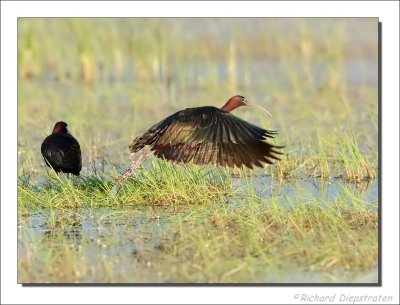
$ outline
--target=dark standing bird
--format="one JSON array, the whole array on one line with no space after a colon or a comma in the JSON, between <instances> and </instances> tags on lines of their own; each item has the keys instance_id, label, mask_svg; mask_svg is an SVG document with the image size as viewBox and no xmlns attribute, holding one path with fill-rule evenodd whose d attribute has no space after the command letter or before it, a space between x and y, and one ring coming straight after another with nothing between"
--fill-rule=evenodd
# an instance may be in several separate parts
<instances>
[{"instance_id":1,"label":"dark standing bird","mask_svg":"<svg viewBox=\"0 0 400 305\"><path fill-rule=\"evenodd\" d=\"M132 154L142 149L147 145L156 156L177 163L187 163L192 162L199 165L207 165L235 167L245 166L251 168L255 166L262 167L264 163L272 164L276 160L280 160L279 155L283 153L277 150L284 147L267 143L266 138L273 138L277 132L264 129L247 122L231 114L231 111L241 106L250 106L258 108L271 116L269 112L259 105L247 101L245 97L237 95L230 98L221 109L210 106L190 108L176 112L152 127L142 135L134 139L129 148ZM146 150L137 160L132 163L131 168L120 177L119 181L123 181L132 174L139 165L151 154Z\"/></svg>"},{"instance_id":2,"label":"dark standing bird","mask_svg":"<svg viewBox=\"0 0 400 305\"><path fill-rule=\"evenodd\" d=\"M67 123L61 121L55 124L52 134L47 137L43 142L41 146L41 152L45 160L46 165L53 168L56 172L71 173L78 176L82 167L80 146L78 142L67 130Z\"/></svg>"}]
</instances>

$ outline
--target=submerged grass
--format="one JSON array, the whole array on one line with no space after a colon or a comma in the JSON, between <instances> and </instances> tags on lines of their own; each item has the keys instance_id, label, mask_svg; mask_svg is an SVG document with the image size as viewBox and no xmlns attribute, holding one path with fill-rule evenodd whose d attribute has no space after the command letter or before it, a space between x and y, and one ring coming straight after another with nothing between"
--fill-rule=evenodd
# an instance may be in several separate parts
<instances>
[{"instance_id":1,"label":"submerged grass","mask_svg":"<svg viewBox=\"0 0 400 305\"><path fill-rule=\"evenodd\" d=\"M19 186L19 215L20 231L19 282L140 282L181 283L290 282L292 274L303 274L305 283L310 275L317 282L357 281L357 274L372 272L377 268L378 236L377 231L377 202L372 203L343 185L341 193L334 201L326 199L320 200L300 183L296 185L296 202L283 205L281 195L266 197L256 193L250 179L241 186L241 195L233 185L233 179L230 172L207 170L197 167L179 167L160 161L140 170L115 196L112 192L113 181L111 177L95 175L79 179L53 179L43 183L21 182ZM37 245L48 241L52 243L46 248Z\"/></svg>"},{"instance_id":2,"label":"submerged grass","mask_svg":"<svg viewBox=\"0 0 400 305\"><path fill-rule=\"evenodd\" d=\"M188 230L178 222L176 230L179 233L173 244L167 247L178 260L178 272L184 276L184 270L195 261L198 273L192 272L184 279L188 281L207 281L216 282L245 280L250 272L254 281L268 281L268 274L275 273L277 268L285 271L287 266L295 266L296 270L302 270L306 275L309 270L334 274L333 270L367 270L376 266L377 250L376 230L377 226L377 214L370 211L359 211L350 215L339 211L348 208L344 202L337 202L333 208L324 209L317 205L306 203L301 204L289 209L282 206L278 200L268 205L261 206L250 202L245 206L233 209L229 209L225 206L205 211L205 223ZM348 222L350 216L353 222Z\"/></svg>"}]
</instances>

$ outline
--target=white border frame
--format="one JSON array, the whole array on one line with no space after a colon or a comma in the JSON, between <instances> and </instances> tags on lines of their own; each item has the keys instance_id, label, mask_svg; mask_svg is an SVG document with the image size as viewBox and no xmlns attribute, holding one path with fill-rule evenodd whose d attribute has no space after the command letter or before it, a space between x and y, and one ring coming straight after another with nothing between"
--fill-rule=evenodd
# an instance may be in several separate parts
<instances>
[{"instance_id":1,"label":"white border frame","mask_svg":"<svg viewBox=\"0 0 400 305\"><path fill-rule=\"evenodd\" d=\"M298 294L338 295L342 294L355 296L370 295L394 296L391 303L399 304L399 133L399 3L395 1L342 1L336 2L314 1L276 1L264 2L260 1L242 2L219 1L195 2L166 1L150 2L99 2L75 1L69 2L35 1L1 2L1 179L1 303L14 304L36 304L79 303L83 304L142 303L231 303L263 303L288 304L300 302L293 297ZM17 226L15 213L17 200L17 28L17 17L57 17L218 17L378 17L383 24L382 43L382 153L382 203L383 207L382 222L382 266L383 270L382 287L199 287L23 287L17 284Z\"/></svg>"}]
</instances>

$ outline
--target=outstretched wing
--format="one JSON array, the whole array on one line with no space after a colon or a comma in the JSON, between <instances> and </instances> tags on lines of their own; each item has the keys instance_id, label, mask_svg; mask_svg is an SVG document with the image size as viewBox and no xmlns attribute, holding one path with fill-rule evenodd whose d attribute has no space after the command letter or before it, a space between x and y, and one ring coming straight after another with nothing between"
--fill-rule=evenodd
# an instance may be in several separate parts
<instances>
[{"instance_id":1,"label":"outstretched wing","mask_svg":"<svg viewBox=\"0 0 400 305\"><path fill-rule=\"evenodd\" d=\"M189 108L176 113L153 127L138 140L146 138L155 155L170 161L186 163L191 162L201 165L207 164L232 167L245 165L251 169L253 165L260 166L264 163L272 163L280 157L279 147L266 142L266 138L272 138L277 132L269 131L249 123L229 113L214 107L200 107L198 108Z\"/></svg>"}]
</instances>

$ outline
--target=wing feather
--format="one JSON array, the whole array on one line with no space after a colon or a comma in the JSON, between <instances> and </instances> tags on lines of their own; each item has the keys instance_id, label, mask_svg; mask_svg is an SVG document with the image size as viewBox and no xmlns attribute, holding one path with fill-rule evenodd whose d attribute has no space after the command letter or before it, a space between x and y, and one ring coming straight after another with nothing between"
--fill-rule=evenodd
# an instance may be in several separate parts
<instances>
[{"instance_id":1,"label":"wing feather","mask_svg":"<svg viewBox=\"0 0 400 305\"><path fill-rule=\"evenodd\" d=\"M261 167L263 163L271 164L275 160L279 160L281 146L276 146L266 142L266 138L272 138L277 132L267 130L247 122L229 113L214 107L201 107L197 108L190 108L177 112L154 126L147 132L134 140L130 147L132 151L148 144L156 156L174 162L193 163L201 165L209 164L222 166L237 167L245 166L251 168L255 165Z\"/></svg>"}]
</instances>

